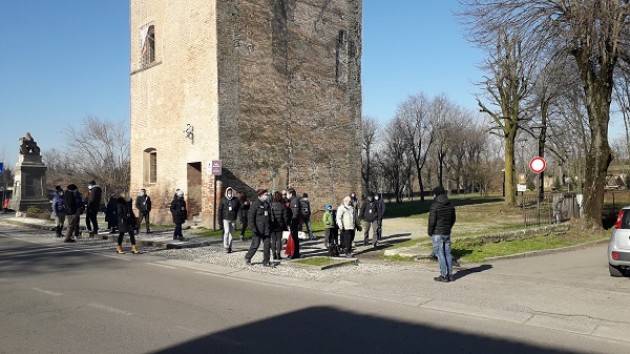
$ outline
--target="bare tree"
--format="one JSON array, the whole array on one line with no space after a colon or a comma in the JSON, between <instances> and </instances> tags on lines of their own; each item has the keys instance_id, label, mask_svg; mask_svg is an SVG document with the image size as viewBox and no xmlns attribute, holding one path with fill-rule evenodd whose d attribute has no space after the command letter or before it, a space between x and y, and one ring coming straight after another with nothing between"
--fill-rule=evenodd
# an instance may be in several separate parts
<instances>
[{"instance_id":1,"label":"bare tree","mask_svg":"<svg viewBox=\"0 0 630 354\"><path fill-rule=\"evenodd\" d=\"M439 96L434 99L431 105L430 113L431 121L435 134L434 135L434 147L437 165L437 179L439 186L444 187L444 170L448 161L449 151L452 139L450 134L454 116L458 108L454 105L444 96Z\"/></svg>"},{"instance_id":2,"label":"bare tree","mask_svg":"<svg viewBox=\"0 0 630 354\"><path fill-rule=\"evenodd\" d=\"M406 174L407 148L403 132L404 126L400 118L394 118L389 124L385 131L384 145L382 151L379 155L379 160L384 176L389 183L389 189L393 192L398 203L402 202L403 192L406 181Z\"/></svg>"},{"instance_id":3,"label":"bare tree","mask_svg":"<svg viewBox=\"0 0 630 354\"><path fill-rule=\"evenodd\" d=\"M375 120L370 117L363 117L362 130L362 155L363 159L362 170L362 174L364 189L364 193L371 189L373 186L372 179L374 166L373 168L374 153L377 136L378 126Z\"/></svg>"},{"instance_id":4,"label":"bare tree","mask_svg":"<svg viewBox=\"0 0 630 354\"><path fill-rule=\"evenodd\" d=\"M403 132L407 148L412 158L420 193L421 200L424 201L424 192L425 188L423 182L422 173L427 161L427 157L434 140L435 136L429 115L429 109L430 103L422 93L411 97L399 105L397 115L404 127Z\"/></svg>"},{"instance_id":5,"label":"bare tree","mask_svg":"<svg viewBox=\"0 0 630 354\"><path fill-rule=\"evenodd\" d=\"M522 123L527 119L523 107L529 91L529 68L521 47L521 40L519 36L508 32L503 28L499 28L496 37L496 45L489 53L489 57L484 68L488 74L484 79L483 85L490 107L479 98L477 100L480 110L490 116L494 124L493 130L502 136L504 144L505 194L505 203L513 207L516 203L515 169L514 162L515 141ZM498 111L491 107L497 107Z\"/></svg>"},{"instance_id":6,"label":"bare tree","mask_svg":"<svg viewBox=\"0 0 630 354\"><path fill-rule=\"evenodd\" d=\"M462 2L469 7L466 13L471 21L473 38L480 43L491 41L497 28L509 27L512 32L522 34L525 48L529 51L553 60L559 57L569 57L574 61L580 77L586 100L590 133L590 149L586 157L585 176L585 196L584 207L586 218L586 227L602 228L602 212L607 170L612 158L608 137L611 99L614 82L614 76L620 60L626 63L630 61L630 6L628 0L600 0L578 1L542 0L535 1L525 0L467 0Z\"/></svg>"},{"instance_id":7,"label":"bare tree","mask_svg":"<svg viewBox=\"0 0 630 354\"><path fill-rule=\"evenodd\" d=\"M130 176L130 152L128 130L124 124L107 121L94 117L86 117L78 129L70 126L65 133L68 147L61 156L57 153L48 156L47 164L61 164L63 170L67 171L71 170L75 172L77 177L96 180L105 187L107 191L118 192L125 192L129 190Z\"/></svg>"}]
</instances>

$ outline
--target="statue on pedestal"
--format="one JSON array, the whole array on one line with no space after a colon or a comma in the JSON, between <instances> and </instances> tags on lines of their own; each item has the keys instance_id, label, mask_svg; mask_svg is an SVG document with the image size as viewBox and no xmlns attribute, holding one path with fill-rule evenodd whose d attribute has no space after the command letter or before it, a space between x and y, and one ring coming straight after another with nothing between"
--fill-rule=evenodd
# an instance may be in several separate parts
<instances>
[{"instance_id":1,"label":"statue on pedestal","mask_svg":"<svg viewBox=\"0 0 630 354\"><path fill-rule=\"evenodd\" d=\"M15 169L14 188L14 194L11 203L11 208L20 215L31 207L36 208L44 212L50 210L50 203L48 199L48 193L46 185L46 172L47 168L42 161L41 150L30 133L26 133L24 137L20 138L20 155Z\"/></svg>"},{"instance_id":2,"label":"statue on pedestal","mask_svg":"<svg viewBox=\"0 0 630 354\"><path fill-rule=\"evenodd\" d=\"M31 155L40 156L40 149L32 136L28 131L25 136L21 138L20 139L20 154L25 155Z\"/></svg>"}]
</instances>

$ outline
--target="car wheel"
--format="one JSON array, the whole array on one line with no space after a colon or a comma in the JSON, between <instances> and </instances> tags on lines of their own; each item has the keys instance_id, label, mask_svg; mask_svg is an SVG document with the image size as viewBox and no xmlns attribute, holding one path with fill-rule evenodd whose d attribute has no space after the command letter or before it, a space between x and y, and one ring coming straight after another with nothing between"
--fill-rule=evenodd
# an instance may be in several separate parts
<instances>
[{"instance_id":1,"label":"car wheel","mask_svg":"<svg viewBox=\"0 0 630 354\"><path fill-rule=\"evenodd\" d=\"M609 272L612 277L623 277L624 275L621 269L620 268L609 264Z\"/></svg>"}]
</instances>

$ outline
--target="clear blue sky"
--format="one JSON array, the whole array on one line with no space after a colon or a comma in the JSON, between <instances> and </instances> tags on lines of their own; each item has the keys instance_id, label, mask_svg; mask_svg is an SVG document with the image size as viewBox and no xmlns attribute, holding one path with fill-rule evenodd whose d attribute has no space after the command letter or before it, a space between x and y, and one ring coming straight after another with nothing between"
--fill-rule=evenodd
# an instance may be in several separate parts
<instances>
[{"instance_id":1,"label":"clear blue sky","mask_svg":"<svg viewBox=\"0 0 630 354\"><path fill-rule=\"evenodd\" d=\"M71 124L76 124L88 115L126 122L129 118L129 69L128 0L21 0L17 1L3 1L0 8L0 155L13 164L17 151L17 139L29 130L45 149L63 145L62 130ZM431 95L445 93L455 101L469 108L474 108L475 83L481 76L476 66L481 60L482 54L463 39L464 30L452 13L458 6L457 1L364 0L363 113L385 121L392 117L398 103L409 95L422 90Z\"/></svg>"}]
</instances>

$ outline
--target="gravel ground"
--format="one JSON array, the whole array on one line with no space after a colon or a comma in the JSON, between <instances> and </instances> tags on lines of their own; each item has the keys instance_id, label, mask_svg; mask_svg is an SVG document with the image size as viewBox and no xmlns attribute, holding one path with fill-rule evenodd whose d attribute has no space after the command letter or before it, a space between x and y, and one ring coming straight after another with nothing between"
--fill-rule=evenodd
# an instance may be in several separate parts
<instances>
[{"instance_id":1,"label":"gravel ground","mask_svg":"<svg viewBox=\"0 0 630 354\"><path fill-rule=\"evenodd\" d=\"M252 272L265 273L302 279L323 281L328 280L334 280L340 277L346 278L359 273L363 275L374 273L391 272L409 269L417 269L420 265L414 264L379 262L370 261L368 262L361 262L357 265L352 265L334 268L322 271L317 269L299 266L288 263L283 259L276 267L270 268L262 266L262 251L257 252L252 261L253 266L246 266L244 259L246 250L238 249L234 252L230 254L225 254L221 248L211 246L193 249L171 250L152 252L152 255L158 256L162 256L169 259L183 260L201 264L210 264L223 266L238 269L247 269Z\"/></svg>"}]
</instances>

